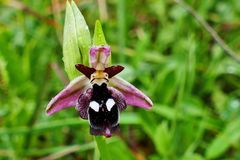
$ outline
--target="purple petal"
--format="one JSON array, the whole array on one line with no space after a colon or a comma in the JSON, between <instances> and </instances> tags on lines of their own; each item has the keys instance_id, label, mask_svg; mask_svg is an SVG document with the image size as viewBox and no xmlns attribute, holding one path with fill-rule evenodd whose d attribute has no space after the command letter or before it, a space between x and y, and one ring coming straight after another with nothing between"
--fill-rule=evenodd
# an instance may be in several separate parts
<instances>
[{"instance_id":1,"label":"purple petal","mask_svg":"<svg viewBox=\"0 0 240 160\"><path fill-rule=\"evenodd\" d=\"M89 81L86 76L79 76L73 80L59 93L53 98L52 99L47 106L46 111L47 115L50 115L63 109L70 107L75 106L80 95L85 91Z\"/></svg>"},{"instance_id":2,"label":"purple petal","mask_svg":"<svg viewBox=\"0 0 240 160\"><path fill-rule=\"evenodd\" d=\"M151 108L153 104L149 97L148 97L134 86L128 82L118 77L114 77L110 79L110 85L117 89L118 90L124 95L127 105L130 105L140 107L147 109L151 109Z\"/></svg>"},{"instance_id":3,"label":"purple petal","mask_svg":"<svg viewBox=\"0 0 240 160\"><path fill-rule=\"evenodd\" d=\"M96 68L99 63L103 65L105 67L107 67L109 62L111 52L110 47L111 46L92 46L90 49L90 62L92 67L95 68Z\"/></svg>"},{"instance_id":4,"label":"purple petal","mask_svg":"<svg viewBox=\"0 0 240 160\"><path fill-rule=\"evenodd\" d=\"M83 74L90 79L91 75L92 74L97 70L93 68L91 68L82 64L76 64L75 67Z\"/></svg>"},{"instance_id":5,"label":"purple petal","mask_svg":"<svg viewBox=\"0 0 240 160\"><path fill-rule=\"evenodd\" d=\"M113 66L105 68L104 71L105 72L107 73L109 78L111 78L121 72L124 68L123 66L117 65L118 66Z\"/></svg>"}]
</instances>

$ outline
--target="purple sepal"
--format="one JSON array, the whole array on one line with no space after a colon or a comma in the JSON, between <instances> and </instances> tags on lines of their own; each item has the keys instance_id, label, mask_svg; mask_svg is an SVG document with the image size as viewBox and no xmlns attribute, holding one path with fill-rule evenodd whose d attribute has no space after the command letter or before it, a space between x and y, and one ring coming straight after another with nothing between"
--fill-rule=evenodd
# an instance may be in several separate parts
<instances>
[{"instance_id":1,"label":"purple sepal","mask_svg":"<svg viewBox=\"0 0 240 160\"><path fill-rule=\"evenodd\" d=\"M139 107L147 109L151 109L151 108L153 104L149 97L148 97L134 86L128 82L118 77L114 77L110 79L110 85L117 89L119 91L124 95L127 105L130 105Z\"/></svg>"},{"instance_id":2,"label":"purple sepal","mask_svg":"<svg viewBox=\"0 0 240 160\"><path fill-rule=\"evenodd\" d=\"M88 85L89 81L86 76L79 76L73 80L58 94L48 103L46 110L47 115L50 115L61 110L66 108L75 106L79 97L85 90Z\"/></svg>"},{"instance_id":3,"label":"purple sepal","mask_svg":"<svg viewBox=\"0 0 240 160\"><path fill-rule=\"evenodd\" d=\"M103 64L104 67L107 67L109 62L110 55L111 53L110 46L92 46L90 49L90 63L93 68L95 68L96 67L98 63Z\"/></svg>"}]
</instances>

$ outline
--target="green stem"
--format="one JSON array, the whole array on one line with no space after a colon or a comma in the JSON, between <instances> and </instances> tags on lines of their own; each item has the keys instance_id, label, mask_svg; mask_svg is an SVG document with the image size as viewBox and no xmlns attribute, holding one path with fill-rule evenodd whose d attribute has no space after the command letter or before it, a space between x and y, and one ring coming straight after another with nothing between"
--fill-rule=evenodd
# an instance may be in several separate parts
<instances>
[{"instance_id":1,"label":"green stem","mask_svg":"<svg viewBox=\"0 0 240 160\"><path fill-rule=\"evenodd\" d=\"M100 156L102 160L111 160L107 144L106 143L106 138L105 138L102 136L95 136L95 140L99 151L100 152Z\"/></svg>"}]
</instances>

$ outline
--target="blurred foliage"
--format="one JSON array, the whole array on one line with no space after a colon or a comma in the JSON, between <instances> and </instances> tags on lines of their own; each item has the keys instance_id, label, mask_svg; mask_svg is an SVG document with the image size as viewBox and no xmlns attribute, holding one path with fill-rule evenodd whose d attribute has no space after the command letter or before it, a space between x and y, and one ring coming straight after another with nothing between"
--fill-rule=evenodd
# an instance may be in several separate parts
<instances>
[{"instance_id":1,"label":"blurred foliage","mask_svg":"<svg viewBox=\"0 0 240 160\"><path fill-rule=\"evenodd\" d=\"M131 107L121 114L121 134L109 139L107 146L113 158L124 159L147 159L151 160L166 159L198 160L207 159L240 159L240 64L227 56L221 48L195 19L179 5L171 0L150 0L130 1L122 0L97 1L75 1L84 15L92 36L94 28L95 20L100 18L107 42L112 46L112 63L124 65L126 69L121 75L146 93L154 102L154 108L149 111ZM99 154L92 137L89 133L88 122L80 119L74 108L62 111L51 117L45 116L45 108L48 101L62 89L67 82L66 74L63 69L62 52L62 41L65 10L65 0L39 1L22 0L24 1L7 0L0 3L0 125L0 159L32 159L43 158L56 159L62 157L61 159L99 159ZM211 25L231 48L239 53L240 29L240 0L217 1L219 0L205 1L188 0L187 3Z\"/></svg>"}]
</instances>

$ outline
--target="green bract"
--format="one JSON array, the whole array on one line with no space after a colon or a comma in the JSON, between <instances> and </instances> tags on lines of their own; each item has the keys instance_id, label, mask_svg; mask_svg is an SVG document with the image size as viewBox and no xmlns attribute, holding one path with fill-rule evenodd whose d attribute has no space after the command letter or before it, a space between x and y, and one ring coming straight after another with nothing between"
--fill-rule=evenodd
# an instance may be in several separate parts
<instances>
[{"instance_id":1,"label":"green bract","mask_svg":"<svg viewBox=\"0 0 240 160\"><path fill-rule=\"evenodd\" d=\"M84 64L88 64L89 54L89 49L91 45L91 38L88 26L83 16L77 7L74 1L71 2L71 5L67 0L66 5L66 13L64 26L63 47L63 59L65 67L65 71L66 71L69 78L71 80L79 75L79 73L75 68L74 64L78 64L79 63ZM97 20L95 26L94 34L93 39L93 45L107 45L102 28L100 21Z\"/></svg>"},{"instance_id":2,"label":"green bract","mask_svg":"<svg viewBox=\"0 0 240 160\"><path fill-rule=\"evenodd\" d=\"M95 27L93 39L93 45L107 45L104 34L102 28L101 24L99 20L97 20L95 24Z\"/></svg>"},{"instance_id":3,"label":"green bract","mask_svg":"<svg viewBox=\"0 0 240 160\"><path fill-rule=\"evenodd\" d=\"M65 71L67 72L68 76L71 80L79 75L79 73L75 68L74 64L80 63L85 64L89 63L88 62L88 55L89 49L91 45L91 38L89 30L84 18L74 2L73 0L70 4L67 0L66 7L66 11L64 27L63 46L63 59L65 67Z\"/></svg>"}]
</instances>

